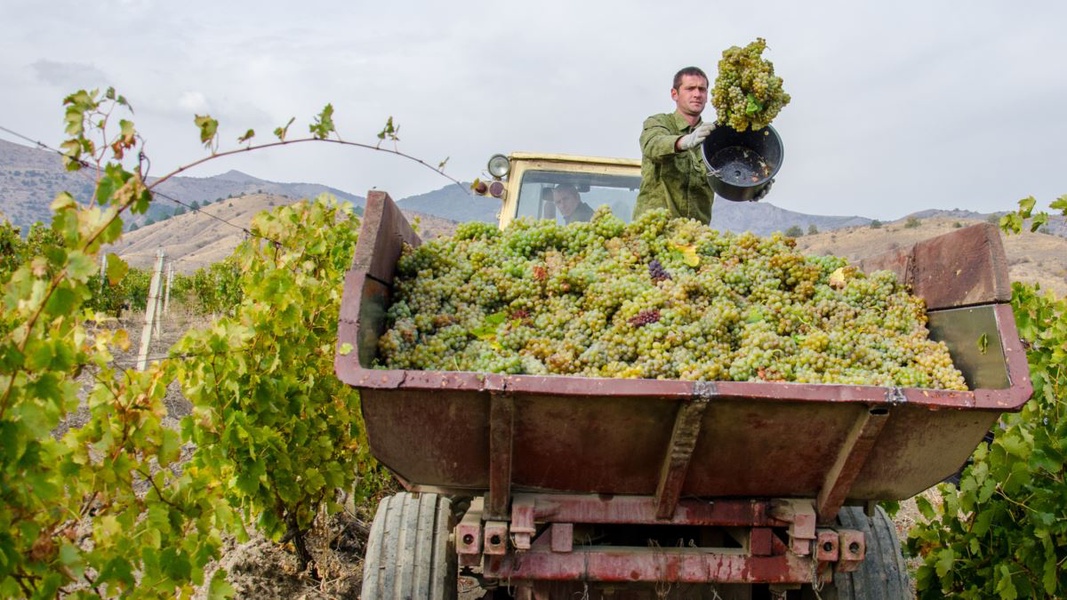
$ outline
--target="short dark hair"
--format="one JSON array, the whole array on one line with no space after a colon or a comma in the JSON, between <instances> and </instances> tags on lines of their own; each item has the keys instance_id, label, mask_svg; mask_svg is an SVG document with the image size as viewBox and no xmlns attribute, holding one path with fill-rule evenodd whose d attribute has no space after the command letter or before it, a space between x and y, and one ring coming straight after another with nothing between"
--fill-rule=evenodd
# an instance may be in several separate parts
<instances>
[{"instance_id":1,"label":"short dark hair","mask_svg":"<svg viewBox=\"0 0 1067 600\"><path fill-rule=\"evenodd\" d=\"M580 200L580 195L577 187L571 184L565 183L561 183L555 187L555 190L563 192L573 196L575 198Z\"/></svg>"},{"instance_id":2,"label":"short dark hair","mask_svg":"<svg viewBox=\"0 0 1067 600\"><path fill-rule=\"evenodd\" d=\"M690 66L682 69L677 72L674 77L672 89L677 90L681 84L683 76L698 76L703 78L707 84L711 82L703 70L694 66Z\"/></svg>"}]
</instances>

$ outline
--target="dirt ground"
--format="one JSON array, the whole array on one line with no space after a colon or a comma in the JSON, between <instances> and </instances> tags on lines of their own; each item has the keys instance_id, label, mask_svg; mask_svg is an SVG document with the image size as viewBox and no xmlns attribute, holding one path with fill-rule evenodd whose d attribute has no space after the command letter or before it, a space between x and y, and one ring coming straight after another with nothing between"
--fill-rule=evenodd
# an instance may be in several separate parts
<instances>
[{"instance_id":1,"label":"dirt ground","mask_svg":"<svg viewBox=\"0 0 1067 600\"><path fill-rule=\"evenodd\" d=\"M315 579L306 572L299 572L297 560L290 546L273 543L250 528L251 539L241 544L232 539L227 540L221 559L208 570L207 581L218 567L226 569L228 580L240 600L338 600L359 598L362 578L362 559L374 508L360 508L346 502L346 509L340 513L319 518L309 536L308 542L319 577ZM148 353L149 359L165 356L169 347L189 328L203 326L209 322L206 318L174 313L164 321L161 335L154 335ZM115 357L119 366L135 366L144 322L144 315L132 315L113 324L126 328L134 345L129 352ZM190 413L192 407L176 383L171 385L165 400L168 412L164 423L177 429L182 418ZM902 502L895 520L899 537L903 542L909 528L919 516L913 500ZM473 579L461 578L459 582L459 600L477 600L483 598L484 592ZM57 435L84 423L89 415L84 405L57 429ZM196 595L197 600L207 600L206 589ZM193 448L185 448L183 454L187 457L192 454Z\"/></svg>"}]
</instances>

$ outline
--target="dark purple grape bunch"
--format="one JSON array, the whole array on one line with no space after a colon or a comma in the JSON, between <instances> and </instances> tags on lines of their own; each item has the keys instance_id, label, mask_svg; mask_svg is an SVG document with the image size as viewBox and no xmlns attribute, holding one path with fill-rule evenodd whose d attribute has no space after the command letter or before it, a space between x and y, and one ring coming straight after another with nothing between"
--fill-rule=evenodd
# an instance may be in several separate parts
<instances>
[{"instance_id":1,"label":"dark purple grape bunch","mask_svg":"<svg viewBox=\"0 0 1067 600\"><path fill-rule=\"evenodd\" d=\"M657 259L652 259L648 266L650 276L653 281L658 282L671 279L671 276Z\"/></svg>"},{"instance_id":2,"label":"dark purple grape bunch","mask_svg":"<svg viewBox=\"0 0 1067 600\"><path fill-rule=\"evenodd\" d=\"M660 319L660 311L657 309L650 309L648 310L644 310L628 320L629 324L634 327L638 328L648 324L658 322Z\"/></svg>"}]
</instances>

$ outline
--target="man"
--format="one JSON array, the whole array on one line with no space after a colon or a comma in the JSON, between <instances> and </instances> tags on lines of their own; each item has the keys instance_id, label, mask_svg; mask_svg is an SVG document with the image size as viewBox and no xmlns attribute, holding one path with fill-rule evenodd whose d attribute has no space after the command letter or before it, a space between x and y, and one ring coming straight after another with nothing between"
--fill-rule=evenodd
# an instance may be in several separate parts
<instances>
[{"instance_id":1,"label":"man","mask_svg":"<svg viewBox=\"0 0 1067 600\"><path fill-rule=\"evenodd\" d=\"M710 224L714 192L710 186L701 148L704 141L716 126L713 122L702 122L701 114L708 103L709 81L705 73L697 67L685 67L675 74L671 94L676 106L675 112L653 115L645 120L640 138L642 153L642 179L633 214L635 219L645 211L658 208L667 208L671 217L685 217L695 219L705 224ZM757 199L761 198L770 189L769 184Z\"/></svg>"},{"instance_id":2,"label":"man","mask_svg":"<svg viewBox=\"0 0 1067 600\"><path fill-rule=\"evenodd\" d=\"M575 186L568 184L558 184L553 191L555 204L564 218L565 222L569 223L577 221L589 221L593 215L593 209L587 204L581 201L579 194Z\"/></svg>"}]
</instances>

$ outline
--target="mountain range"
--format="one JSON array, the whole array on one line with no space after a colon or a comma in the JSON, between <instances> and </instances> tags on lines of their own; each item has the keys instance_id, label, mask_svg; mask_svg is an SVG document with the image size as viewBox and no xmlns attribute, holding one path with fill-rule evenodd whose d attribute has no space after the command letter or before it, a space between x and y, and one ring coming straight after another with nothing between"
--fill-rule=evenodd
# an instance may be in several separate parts
<instances>
[{"instance_id":1,"label":"mountain range","mask_svg":"<svg viewBox=\"0 0 1067 600\"><path fill-rule=\"evenodd\" d=\"M0 140L0 213L25 233L34 222L50 222L50 202L60 191L67 191L83 202L91 198L95 183L94 172L85 168L73 172L65 170L59 153ZM234 170L206 178L179 176L170 178L155 189L157 199L145 215L130 215L126 220L127 229L140 227L216 202L250 195L263 194L296 200L327 193L361 208L365 203L364 196L315 183L284 183L265 180ZM824 231L872 224L873 220L862 216L825 216L801 213L780 208L770 202L742 203L719 201L714 207L712 227L727 231L751 231L761 236L798 226L803 232ZM453 184L419 195L396 199L402 210L458 222L477 220L495 222L500 205L498 200L472 195L468 184ZM944 216L955 218L984 219L989 215L965 211L924 211L915 215L921 218ZM1052 232L1067 236L1067 226ZM149 176L150 184L158 179ZM1054 222L1051 227L1062 225Z\"/></svg>"}]
</instances>

